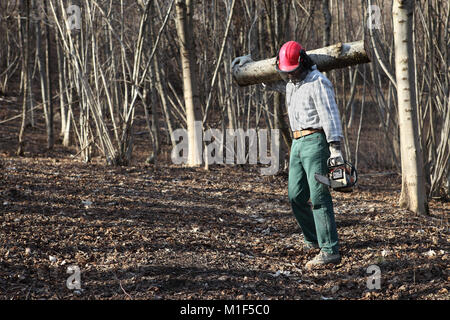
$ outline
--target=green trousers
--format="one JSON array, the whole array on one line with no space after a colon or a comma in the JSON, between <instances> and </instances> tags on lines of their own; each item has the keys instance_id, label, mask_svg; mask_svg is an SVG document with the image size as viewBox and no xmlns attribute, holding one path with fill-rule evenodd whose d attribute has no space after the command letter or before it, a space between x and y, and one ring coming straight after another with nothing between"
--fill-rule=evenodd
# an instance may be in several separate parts
<instances>
[{"instance_id":1,"label":"green trousers","mask_svg":"<svg viewBox=\"0 0 450 320\"><path fill-rule=\"evenodd\" d=\"M294 140L291 148L288 187L288 195L293 211L295 217L302 230L306 243L316 243L324 252L335 254L339 252L339 246L336 226L331 195L328 186L321 184L315 180L314 175L316 173L323 175L327 175L327 160L330 156L329 147L324 132L319 132Z\"/></svg>"}]
</instances>

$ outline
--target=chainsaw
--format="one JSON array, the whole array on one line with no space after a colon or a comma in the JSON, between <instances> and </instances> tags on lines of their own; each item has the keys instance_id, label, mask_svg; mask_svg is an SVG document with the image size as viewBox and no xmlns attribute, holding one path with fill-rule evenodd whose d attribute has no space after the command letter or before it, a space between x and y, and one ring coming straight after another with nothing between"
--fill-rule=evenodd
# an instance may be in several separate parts
<instances>
[{"instance_id":1,"label":"chainsaw","mask_svg":"<svg viewBox=\"0 0 450 320\"><path fill-rule=\"evenodd\" d=\"M357 171L351 163L347 161L337 165L330 165L330 161L328 159L328 175L324 176L317 173L314 176L317 181L332 188L334 190L340 192L353 192L353 187L357 181Z\"/></svg>"}]
</instances>

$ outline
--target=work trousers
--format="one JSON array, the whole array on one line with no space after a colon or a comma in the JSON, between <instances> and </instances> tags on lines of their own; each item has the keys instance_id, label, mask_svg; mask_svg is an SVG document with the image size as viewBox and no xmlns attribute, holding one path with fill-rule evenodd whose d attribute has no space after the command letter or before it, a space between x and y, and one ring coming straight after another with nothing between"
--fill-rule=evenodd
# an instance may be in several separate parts
<instances>
[{"instance_id":1,"label":"work trousers","mask_svg":"<svg viewBox=\"0 0 450 320\"><path fill-rule=\"evenodd\" d=\"M321 184L315 180L314 175L316 173L326 176L328 171L327 164L327 160L330 155L329 147L324 132L317 132L301 138L293 140L290 156L290 161L288 185L288 195L294 215L303 233L305 242L311 244L318 244L320 249L328 253L335 254L339 252L339 246L336 226L331 195L328 186Z\"/></svg>"}]
</instances>

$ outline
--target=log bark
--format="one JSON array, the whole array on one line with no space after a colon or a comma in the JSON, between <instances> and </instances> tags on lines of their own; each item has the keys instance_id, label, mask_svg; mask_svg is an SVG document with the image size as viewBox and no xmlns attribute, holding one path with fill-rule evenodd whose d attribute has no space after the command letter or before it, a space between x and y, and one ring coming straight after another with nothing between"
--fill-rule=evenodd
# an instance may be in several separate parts
<instances>
[{"instance_id":1,"label":"log bark","mask_svg":"<svg viewBox=\"0 0 450 320\"><path fill-rule=\"evenodd\" d=\"M319 70L324 72L330 70L371 62L364 46L363 40L349 43L340 43L330 46L309 51L307 53L316 64ZM272 82L282 80L275 69L276 57L247 63L240 67L236 66L232 71L233 76L238 85L245 86L256 84Z\"/></svg>"}]
</instances>

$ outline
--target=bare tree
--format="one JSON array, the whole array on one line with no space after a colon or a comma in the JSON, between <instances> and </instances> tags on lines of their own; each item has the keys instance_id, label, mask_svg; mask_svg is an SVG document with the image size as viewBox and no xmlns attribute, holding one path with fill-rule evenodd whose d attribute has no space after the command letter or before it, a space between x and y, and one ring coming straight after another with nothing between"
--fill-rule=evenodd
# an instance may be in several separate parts
<instances>
[{"instance_id":1,"label":"bare tree","mask_svg":"<svg viewBox=\"0 0 450 320\"><path fill-rule=\"evenodd\" d=\"M192 0L176 0L176 21L183 75L183 88L186 113L188 136L188 143L189 149L187 162L188 166L198 166L202 164L202 154L201 133L196 126L196 122L201 121L200 104L197 88L197 80L194 67L195 65L193 53L194 36L193 35L193 12L194 6Z\"/></svg>"},{"instance_id":2,"label":"bare tree","mask_svg":"<svg viewBox=\"0 0 450 320\"><path fill-rule=\"evenodd\" d=\"M416 109L416 101L414 85L414 68L412 56L412 18L414 7L414 0L394 0L393 11L393 26L395 46L395 57L397 92L397 96L399 108L399 118L401 149L402 177L402 192L400 198L400 205L418 214L428 214L428 209L425 188L425 184L421 144L419 139Z\"/></svg>"},{"instance_id":3,"label":"bare tree","mask_svg":"<svg viewBox=\"0 0 450 320\"><path fill-rule=\"evenodd\" d=\"M21 1L20 6L19 27L20 33L21 45L23 49L22 62L22 84L23 92L22 115L22 120L18 140L18 144L17 155L23 155L24 151L24 136L27 120L27 114L29 109L28 104L32 102L31 98L30 75L29 69L30 47L29 39L30 35L30 0Z\"/></svg>"},{"instance_id":4,"label":"bare tree","mask_svg":"<svg viewBox=\"0 0 450 320\"><path fill-rule=\"evenodd\" d=\"M330 45L330 34L332 17L329 8L329 0L322 0L322 9L324 17L325 23L323 33L323 40L322 44L324 48Z\"/></svg>"},{"instance_id":5,"label":"bare tree","mask_svg":"<svg viewBox=\"0 0 450 320\"><path fill-rule=\"evenodd\" d=\"M52 96L51 97L52 88L50 67L50 35L49 24L47 21L47 7L48 3L43 3L43 8L39 7L35 0L32 1L33 11L40 14L40 19L35 23L36 33L36 52L40 78L42 102L47 130L47 148L52 150L54 143L54 123ZM44 26L44 37L42 37L42 26ZM43 43L45 40L45 46Z\"/></svg>"}]
</instances>

